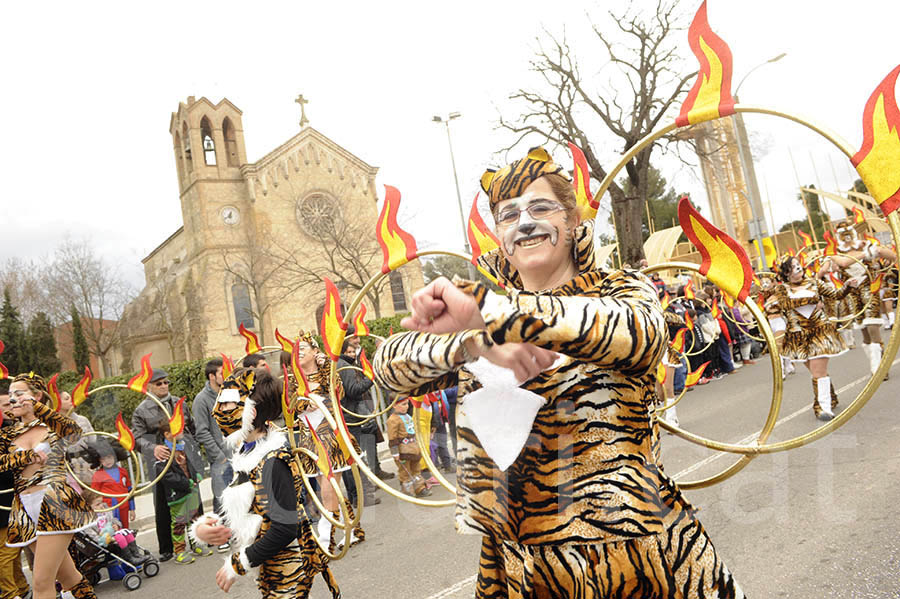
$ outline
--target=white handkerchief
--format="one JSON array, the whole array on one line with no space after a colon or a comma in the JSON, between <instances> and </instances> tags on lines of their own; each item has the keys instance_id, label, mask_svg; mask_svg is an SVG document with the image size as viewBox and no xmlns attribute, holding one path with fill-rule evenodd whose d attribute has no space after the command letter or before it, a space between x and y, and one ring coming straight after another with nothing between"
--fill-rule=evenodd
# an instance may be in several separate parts
<instances>
[{"instance_id":1,"label":"white handkerchief","mask_svg":"<svg viewBox=\"0 0 900 599\"><path fill-rule=\"evenodd\" d=\"M465 366L482 383L482 388L467 395L463 405L469 424L485 451L501 471L505 471L520 454L532 428L537 412L545 403L544 397L520 387L513 371L496 365L482 358ZM556 368L565 358L561 356L550 368Z\"/></svg>"}]
</instances>

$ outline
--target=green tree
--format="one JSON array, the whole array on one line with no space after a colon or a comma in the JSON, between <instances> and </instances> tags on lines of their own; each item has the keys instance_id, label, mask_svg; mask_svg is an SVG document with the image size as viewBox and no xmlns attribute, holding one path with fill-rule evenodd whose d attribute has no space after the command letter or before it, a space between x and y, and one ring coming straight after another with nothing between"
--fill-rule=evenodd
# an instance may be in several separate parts
<instances>
[{"instance_id":1,"label":"green tree","mask_svg":"<svg viewBox=\"0 0 900 599\"><path fill-rule=\"evenodd\" d=\"M5 350L0 357L0 361L6 366L11 376L23 371L27 366L27 356L25 332L18 310L12 304L9 287L4 287L4 303L0 311L0 340L5 344Z\"/></svg>"},{"instance_id":2,"label":"green tree","mask_svg":"<svg viewBox=\"0 0 900 599\"><path fill-rule=\"evenodd\" d=\"M53 331L53 326L48 315L43 312L37 312L29 324L26 336L26 345L29 359L28 368L45 377L49 376L59 371L61 364Z\"/></svg>"},{"instance_id":3,"label":"green tree","mask_svg":"<svg viewBox=\"0 0 900 599\"><path fill-rule=\"evenodd\" d=\"M72 327L73 347L73 357L77 371L82 372L90 363L90 355L87 342L84 335L80 317L73 303L70 310Z\"/></svg>"}]
</instances>

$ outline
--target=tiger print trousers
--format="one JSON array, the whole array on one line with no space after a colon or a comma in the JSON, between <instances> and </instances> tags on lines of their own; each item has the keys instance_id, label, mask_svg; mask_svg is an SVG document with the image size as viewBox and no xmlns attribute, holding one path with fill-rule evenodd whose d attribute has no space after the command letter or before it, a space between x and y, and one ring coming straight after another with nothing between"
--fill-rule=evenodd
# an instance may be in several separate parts
<instances>
[{"instance_id":1,"label":"tiger print trousers","mask_svg":"<svg viewBox=\"0 0 900 599\"><path fill-rule=\"evenodd\" d=\"M564 597L571 599L741 599L745 596L716 552L701 524L688 510L680 511L667 525L666 531L659 534L606 543L551 545L527 545L484 537L476 586L476 599L554 599Z\"/></svg>"}]
</instances>

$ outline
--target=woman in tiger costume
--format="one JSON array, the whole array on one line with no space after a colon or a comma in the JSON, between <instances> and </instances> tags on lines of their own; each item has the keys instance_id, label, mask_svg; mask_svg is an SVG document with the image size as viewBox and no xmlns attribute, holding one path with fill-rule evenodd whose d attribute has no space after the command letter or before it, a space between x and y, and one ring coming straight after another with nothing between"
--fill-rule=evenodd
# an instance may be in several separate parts
<instances>
[{"instance_id":1,"label":"woman in tiger costume","mask_svg":"<svg viewBox=\"0 0 900 599\"><path fill-rule=\"evenodd\" d=\"M287 435L272 424L281 414L281 384L265 369L240 368L225 379L213 415L231 445L236 449L231 461L235 476L222 495L222 514L205 514L195 521L190 530L191 537L202 542L220 545L230 541L234 550L216 576L217 585L227 593L237 577L245 575L253 568L258 568L257 585L264 599L308 597L315 574L321 572L334 598L340 598L340 590L328 566L328 561L316 544L309 521L303 515L300 499L303 487L297 466L288 447Z\"/></svg>"},{"instance_id":2,"label":"woman in tiger costume","mask_svg":"<svg viewBox=\"0 0 900 599\"><path fill-rule=\"evenodd\" d=\"M829 358L836 357L848 351L832 320L823 306L823 300L841 301L855 286L860 284L859 279L851 279L839 290L820 278L829 271L829 263L825 263L814 278L806 277L804 267L799 258L792 256L785 256L776 263L775 271L778 282L772 295L786 321L786 328L781 350L783 355L795 362L803 363L811 373L814 399L813 408L815 416L821 420L831 420L834 416L834 410L838 404L838 399L827 370Z\"/></svg>"},{"instance_id":3,"label":"woman in tiger costume","mask_svg":"<svg viewBox=\"0 0 900 599\"><path fill-rule=\"evenodd\" d=\"M338 443L336 435L323 414L309 398L298 396L298 386L289 368L292 401L296 401L295 412L298 416L295 420L295 432L298 446L303 447L316 454L317 450L310 427L315 431L318 438L326 450L332 470L336 474L349 470L351 466ZM298 339L298 351L299 365L307 379L310 393L315 395L330 411L332 407L330 390L331 378L326 359L320 364L321 353L317 342L311 333L301 330ZM337 520L341 519L337 495L319 471L315 461L305 454L299 454L300 463L304 476L316 478L323 504ZM332 525L326 518L321 517L317 526L320 542L332 551L344 543L345 536L342 531L335 531ZM351 532L351 547L365 540L365 532L358 522ZM343 388L339 376L336 380L335 394L339 402L343 397ZM354 519L354 511L349 501L344 500L349 518ZM289 367L289 354L286 361L282 357L282 366ZM357 452L359 447L353 439Z\"/></svg>"},{"instance_id":4,"label":"woman in tiger costume","mask_svg":"<svg viewBox=\"0 0 900 599\"><path fill-rule=\"evenodd\" d=\"M744 596L679 490L652 458L651 408L655 393L655 371L666 349L667 331L660 304L650 280L638 272L600 269L594 261L593 221L580 222L571 181L543 148L535 148L524 158L482 177L502 247L481 257L478 263L506 287L508 295L495 294L479 283L438 279L413 296L412 315L403 321L409 332L394 335L381 345L373 362L378 384L411 396L459 384L457 530L483 536L476 592L478 598L727 598ZM468 371L485 367L481 359L512 370L522 390L538 395L545 403L537 412L522 449L506 469L501 470L474 431L467 394L487 391Z\"/></svg>"},{"instance_id":5,"label":"woman in tiger costume","mask_svg":"<svg viewBox=\"0 0 900 599\"><path fill-rule=\"evenodd\" d=\"M56 595L55 580L77 599L96 598L92 586L79 572L67 550L74 533L90 527L95 521L94 512L87 503L67 482L64 459L67 447L79 439L82 431L75 421L57 412L43 402L49 399L45 382L34 372L16 375L9 389L12 412L19 422L14 426L0 429L0 471L12 470L15 474L15 492L9 520L7 546L31 546L34 552L32 584L34 597L38 599L53 599Z\"/></svg>"},{"instance_id":6,"label":"woman in tiger costume","mask_svg":"<svg viewBox=\"0 0 900 599\"><path fill-rule=\"evenodd\" d=\"M838 254L829 258L840 268L845 279L856 279L860 281L857 287L853 288L847 298L845 311L850 315L857 315L854 321L855 328L862 331L863 341L863 348L869 360L870 372L874 374L881 362L882 350L881 325L882 327L880 293L871 291L871 283L876 280L874 272L879 258L895 263L898 254L869 240L861 239L853 221L848 219L836 225Z\"/></svg>"}]
</instances>

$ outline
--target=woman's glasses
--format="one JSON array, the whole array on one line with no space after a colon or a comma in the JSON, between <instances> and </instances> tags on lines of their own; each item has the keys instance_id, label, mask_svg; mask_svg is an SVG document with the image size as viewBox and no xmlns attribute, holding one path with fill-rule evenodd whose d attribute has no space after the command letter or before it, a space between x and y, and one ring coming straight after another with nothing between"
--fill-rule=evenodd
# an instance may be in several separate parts
<instances>
[{"instance_id":1,"label":"woman's glasses","mask_svg":"<svg viewBox=\"0 0 900 599\"><path fill-rule=\"evenodd\" d=\"M499 211L495 217L495 220L498 226L507 227L512 226L518 223L522 211L527 211L531 218L537 220L543 220L565 208L559 203L551 200L536 200L527 205L524 209L511 205Z\"/></svg>"}]
</instances>

